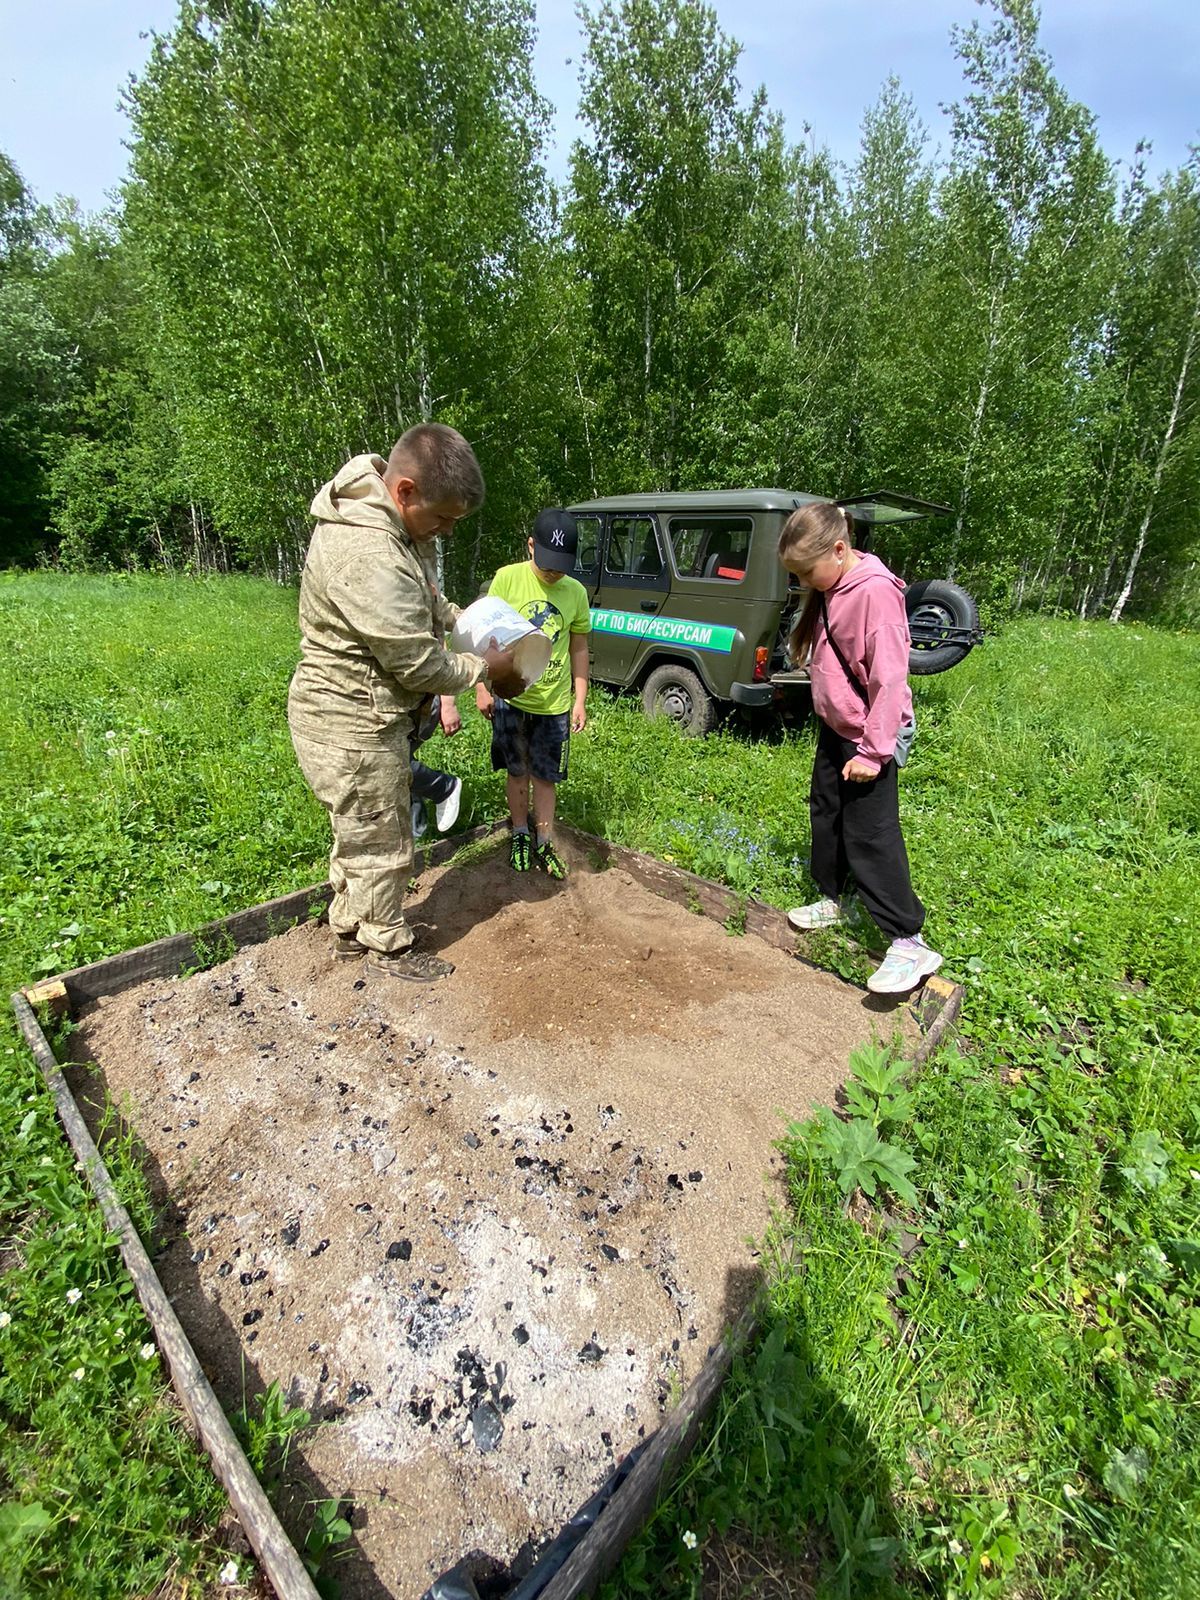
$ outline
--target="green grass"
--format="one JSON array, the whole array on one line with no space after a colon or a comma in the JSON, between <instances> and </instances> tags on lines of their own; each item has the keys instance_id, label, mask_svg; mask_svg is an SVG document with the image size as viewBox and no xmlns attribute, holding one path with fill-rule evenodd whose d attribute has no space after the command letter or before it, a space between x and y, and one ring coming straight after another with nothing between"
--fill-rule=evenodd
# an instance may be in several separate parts
<instances>
[{"instance_id":1,"label":"green grass","mask_svg":"<svg viewBox=\"0 0 1200 1600\"><path fill-rule=\"evenodd\" d=\"M906 1085L865 1057L851 1122L797 1124L785 1137L792 1206L778 1228L762 1339L737 1365L701 1449L610 1587L611 1595L697 1594L704 1542L728 1529L773 1551L815 1551L825 1594L1168 1598L1200 1591L1200 1440L1195 1383L1200 1360L1200 1012L1197 973L1200 640L1148 630L1025 619L945 676L916 683L920 737L901 781L905 830L932 937L967 990L962 1040ZM295 768L283 712L296 645L295 596L260 582L38 577L0 577L3 624L0 915L5 988L180 930L323 878L327 827ZM209 1583L227 1558L214 1539L222 1495L176 1421L140 1310L64 1144L38 1073L8 1015L0 1026L0 1314L0 1596L135 1596L174 1574ZM597 692L561 801L565 819L785 906L805 897L810 733L758 738L732 729L695 744L643 719L636 703ZM463 827L502 812L502 779L490 771L484 725L470 710L464 733L431 756L467 779ZM820 959L856 978L867 969L863 947L838 929L813 941ZM134 1160L115 1151L116 1181L142 1227L151 1225ZM862 1171L879 1181L849 1212L839 1176L853 1198Z\"/></svg>"}]
</instances>

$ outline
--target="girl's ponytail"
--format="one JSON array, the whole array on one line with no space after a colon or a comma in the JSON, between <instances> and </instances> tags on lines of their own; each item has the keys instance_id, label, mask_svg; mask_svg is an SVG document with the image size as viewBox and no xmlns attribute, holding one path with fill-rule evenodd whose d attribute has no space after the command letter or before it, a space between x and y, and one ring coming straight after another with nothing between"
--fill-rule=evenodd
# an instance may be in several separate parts
<instances>
[{"instance_id":1,"label":"girl's ponytail","mask_svg":"<svg viewBox=\"0 0 1200 1600\"><path fill-rule=\"evenodd\" d=\"M831 502L813 502L793 512L781 531L777 553L782 563L809 566L830 553L839 538L853 549L853 527L851 519L841 507ZM820 591L810 589L789 638L788 655L797 666L802 666L810 655L822 598Z\"/></svg>"}]
</instances>

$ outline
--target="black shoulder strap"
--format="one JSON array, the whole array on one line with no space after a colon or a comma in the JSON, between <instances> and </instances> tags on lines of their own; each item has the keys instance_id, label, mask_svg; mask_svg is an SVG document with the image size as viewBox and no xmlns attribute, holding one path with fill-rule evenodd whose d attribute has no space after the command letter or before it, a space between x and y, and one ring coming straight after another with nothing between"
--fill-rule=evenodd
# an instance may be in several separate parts
<instances>
[{"instance_id":1,"label":"black shoulder strap","mask_svg":"<svg viewBox=\"0 0 1200 1600\"><path fill-rule=\"evenodd\" d=\"M863 701L865 705L869 705L869 696L866 689L851 668L833 637L829 626L825 594L822 592L820 602L822 620L826 637L850 683Z\"/></svg>"}]
</instances>

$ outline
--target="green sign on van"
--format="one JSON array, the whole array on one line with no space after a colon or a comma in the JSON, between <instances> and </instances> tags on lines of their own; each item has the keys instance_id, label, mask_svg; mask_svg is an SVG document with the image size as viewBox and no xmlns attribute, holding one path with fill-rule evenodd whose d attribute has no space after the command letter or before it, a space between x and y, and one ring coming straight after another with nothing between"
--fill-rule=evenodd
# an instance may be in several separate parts
<instances>
[{"instance_id":1,"label":"green sign on van","mask_svg":"<svg viewBox=\"0 0 1200 1600\"><path fill-rule=\"evenodd\" d=\"M693 648L729 654L733 648L736 637L735 628L685 619L643 614L618 610L595 608L591 612L592 630L596 632L676 644L686 644Z\"/></svg>"}]
</instances>

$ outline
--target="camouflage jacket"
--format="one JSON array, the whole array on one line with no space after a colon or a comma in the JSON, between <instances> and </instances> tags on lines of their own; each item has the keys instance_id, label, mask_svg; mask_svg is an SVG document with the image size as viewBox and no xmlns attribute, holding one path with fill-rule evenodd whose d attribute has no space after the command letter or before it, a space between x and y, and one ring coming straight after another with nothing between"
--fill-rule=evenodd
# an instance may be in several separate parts
<instances>
[{"instance_id":1,"label":"camouflage jacket","mask_svg":"<svg viewBox=\"0 0 1200 1600\"><path fill-rule=\"evenodd\" d=\"M449 652L441 642L460 612L437 591L432 544L411 541L383 480L384 460L372 454L352 458L314 498L310 512L318 520L305 561L300 593L301 658L292 679L288 703L289 725L301 737L343 749L398 748L408 739L418 707L433 694L457 694L485 678L485 663L479 655Z\"/></svg>"}]
</instances>

